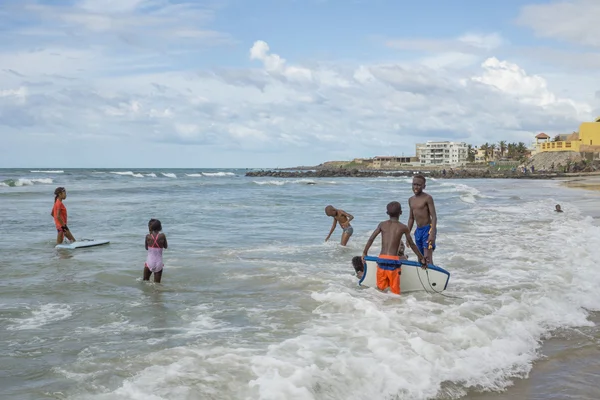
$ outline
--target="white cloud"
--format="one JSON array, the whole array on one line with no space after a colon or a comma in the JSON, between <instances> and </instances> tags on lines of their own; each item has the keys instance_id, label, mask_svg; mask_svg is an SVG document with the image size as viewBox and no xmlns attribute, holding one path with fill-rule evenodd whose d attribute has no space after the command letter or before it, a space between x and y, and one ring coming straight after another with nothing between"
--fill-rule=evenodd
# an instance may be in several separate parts
<instances>
[{"instance_id":1,"label":"white cloud","mask_svg":"<svg viewBox=\"0 0 600 400\"><path fill-rule=\"evenodd\" d=\"M501 61L494 57L486 59L482 66L484 70L483 75L472 77L471 80L492 86L523 103L540 107L545 109L552 108L555 113L558 107L565 108L568 113L576 112L579 116L589 116L593 108L584 102L578 102L571 99L560 98L548 89L547 82L544 78L538 75L529 75L521 68L516 64L505 61Z\"/></svg>"},{"instance_id":2,"label":"white cloud","mask_svg":"<svg viewBox=\"0 0 600 400\"><path fill-rule=\"evenodd\" d=\"M233 68L200 66L186 58L215 38L210 38L212 13L193 4L130 0L126 2L80 2L76 8L37 6L26 11L42 21L39 26L14 29L0 46L0 137L10 146L28 146L19 158L3 157L0 167L26 158L51 165L57 146L81 146L81 151L72 151L68 162L78 165L113 165L118 161L148 165L147 151L160 151L163 166L270 166L318 163L334 157L346 158L396 153L414 154L414 143L426 140L463 140L473 144L502 140L529 142L536 132L571 132L583 120L592 119L594 108L600 106L596 93L600 88L585 84L572 91L572 75L556 75L528 66L526 70L511 58L491 55L508 45L498 34L465 34L445 43L408 41L404 48L426 48L430 54L426 58L378 63L300 63L286 58L285 49L271 49L267 41L257 40L243 48L233 48L248 64ZM82 43L70 37L71 30L79 32ZM103 150L83 151L90 146ZM150 36L140 39L148 31Z\"/></svg>"},{"instance_id":3,"label":"white cloud","mask_svg":"<svg viewBox=\"0 0 600 400\"><path fill-rule=\"evenodd\" d=\"M267 43L261 40L255 41L250 51L250 58L254 60L258 60L262 61L266 71L270 73L279 74L290 80L297 81L312 81L312 74L310 70L305 68L294 66L286 66L286 61L277 54L270 54L270 49Z\"/></svg>"},{"instance_id":4,"label":"white cloud","mask_svg":"<svg viewBox=\"0 0 600 400\"><path fill-rule=\"evenodd\" d=\"M535 4L524 6L521 10L516 22L521 25L529 27L540 37L557 39L580 45L596 47L600 47L600 26L597 21L600 15L600 2L596 0L573 0L571 1L561 1L544 4Z\"/></svg>"}]
</instances>

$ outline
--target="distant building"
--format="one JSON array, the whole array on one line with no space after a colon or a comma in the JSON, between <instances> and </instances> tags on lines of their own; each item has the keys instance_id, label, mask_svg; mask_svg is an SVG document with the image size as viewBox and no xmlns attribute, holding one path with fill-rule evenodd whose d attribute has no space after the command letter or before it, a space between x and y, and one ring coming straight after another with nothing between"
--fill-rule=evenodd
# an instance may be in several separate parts
<instances>
[{"instance_id":1,"label":"distant building","mask_svg":"<svg viewBox=\"0 0 600 400\"><path fill-rule=\"evenodd\" d=\"M572 134L564 135L559 135L561 140L551 142L549 141L538 143L538 151L542 152L561 151L588 152L600 152L600 117L593 122L585 122L580 125L579 132L573 132ZM537 140L540 135L536 135L536 142Z\"/></svg>"},{"instance_id":2,"label":"distant building","mask_svg":"<svg viewBox=\"0 0 600 400\"><path fill-rule=\"evenodd\" d=\"M420 164L423 165L461 165L466 164L468 155L468 145L463 142L458 142L442 141L440 142L428 141L417 148L417 154L419 154Z\"/></svg>"},{"instance_id":3,"label":"distant building","mask_svg":"<svg viewBox=\"0 0 600 400\"><path fill-rule=\"evenodd\" d=\"M415 148L415 155L418 160L420 160L421 154L421 150L424 146L425 148L426 143L416 143Z\"/></svg>"},{"instance_id":4,"label":"distant building","mask_svg":"<svg viewBox=\"0 0 600 400\"><path fill-rule=\"evenodd\" d=\"M378 156L373 158L373 168L380 168L388 166L392 166L396 164L407 164L412 163L417 161L416 157L409 157L387 156Z\"/></svg>"},{"instance_id":5,"label":"distant building","mask_svg":"<svg viewBox=\"0 0 600 400\"><path fill-rule=\"evenodd\" d=\"M484 149L478 148L475 153L474 160L476 162L483 162L487 161L486 152Z\"/></svg>"}]
</instances>

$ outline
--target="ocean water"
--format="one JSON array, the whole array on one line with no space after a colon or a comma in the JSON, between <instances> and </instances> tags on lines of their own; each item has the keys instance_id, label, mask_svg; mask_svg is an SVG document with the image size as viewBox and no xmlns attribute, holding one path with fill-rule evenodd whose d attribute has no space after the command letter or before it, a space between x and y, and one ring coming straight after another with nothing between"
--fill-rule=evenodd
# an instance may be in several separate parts
<instances>
[{"instance_id":1,"label":"ocean water","mask_svg":"<svg viewBox=\"0 0 600 400\"><path fill-rule=\"evenodd\" d=\"M245 170L65 170L21 169L0 171L0 398L5 399L410 399L425 399L598 398L597 382L600 377L600 323L598 193L565 188L555 181L497 180L428 180L426 190L434 196L439 218L435 263L452 273L446 294L415 292L397 296L357 287L350 259L360 253L375 226L386 218L385 205L398 199L405 210L400 219L406 223L411 186L408 178L361 178L281 179L244 177ZM110 245L72 251L54 249L56 231L50 214L56 186L66 186L70 229L76 238L111 239ZM159 218L168 239L162 285L141 281L146 252L143 245L149 218ZM329 242L323 242L332 223L323 210L328 203L354 214L354 234L346 248L339 246L339 226ZM553 213L555 203L561 203L565 213ZM378 254L378 240L370 254Z\"/></svg>"}]
</instances>

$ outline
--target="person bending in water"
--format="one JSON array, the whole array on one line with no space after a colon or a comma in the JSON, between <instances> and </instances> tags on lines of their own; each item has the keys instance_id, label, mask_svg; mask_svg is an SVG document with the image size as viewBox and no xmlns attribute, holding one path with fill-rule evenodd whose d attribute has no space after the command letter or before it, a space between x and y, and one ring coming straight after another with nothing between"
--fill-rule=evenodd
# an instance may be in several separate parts
<instances>
[{"instance_id":1,"label":"person bending in water","mask_svg":"<svg viewBox=\"0 0 600 400\"><path fill-rule=\"evenodd\" d=\"M353 233L353 229L350 223L354 217L348 213L343 210L334 208L331 204L325 207L325 214L333 218L333 224L329 233L325 240L327 242L335 229L338 223L343 230L341 241L341 245L345 247Z\"/></svg>"},{"instance_id":2,"label":"person bending in water","mask_svg":"<svg viewBox=\"0 0 600 400\"><path fill-rule=\"evenodd\" d=\"M426 178L422 175L415 175L413 178L412 187L414 195L409 198L409 202L410 212L408 222L409 233L412 229L413 225L416 220L417 227L414 235L416 244L420 251L424 256L428 264L433 264L432 254L436 248L437 220L437 216L432 196L424 192L426 185Z\"/></svg>"},{"instance_id":3,"label":"person bending in water","mask_svg":"<svg viewBox=\"0 0 600 400\"><path fill-rule=\"evenodd\" d=\"M63 243L65 235L71 242L75 242L76 240L70 231L67 225L67 211L65 206L63 202L67 197L66 189L63 187L59 187L54 190L55 199L51 214L54 219L55 224L57 231L57 236L56 243L59 244Z\"/></svg>"},{"instance_id":4,"label":"person bending in water","mask_svg":"<svg viewBox=\"0 0 600 400\"><path fill-rule=\"evenodd\" d=\"M154 282L159 283L161 282L162 274L164 266L163 259L163 249L167 249L168 245L166 237L164 233L161 233L162 230L162 226L160 221L156 219L151 219L148 224L150 233L146 235L145 242L145 247L148 252L143 274L143 280L148 282L152 273L154 273Z\"/></svg>"},{"instance_id":5,"label":"person bending in water","mask_svg":"<svg viewBox=\"0 0 600 400\"><path fill-rule=\"evenodd\" d=\"M563 212L563 210L561 208L560 204L556 204L555 209L556 212Z\"/></svg>"},{"instance_id":6,"label":"person bending in water","mask_svg":"<svg viewBox=\"0 0 600 400\"><path fill-rule=\"evenodd\" d=\"M379 224L367 242L363 251L362 258L363 264L368 252L376 237L381 233L381 249L377 266L377 275L376 279L378 290L384 290L390 286L391 293L400 294L400 282L401 264L399 254L403 236L406 236L406 240L408 244L417 256L421 263L423 268L427 268L424 257L412 239L408 227L399 221L399 217L402 212L400 202L392 201L387 206L387 213L389 216L389 220L384 221ZM381 260L383 260L390 260L387 262Z\"/></svg>"}]
</instances>

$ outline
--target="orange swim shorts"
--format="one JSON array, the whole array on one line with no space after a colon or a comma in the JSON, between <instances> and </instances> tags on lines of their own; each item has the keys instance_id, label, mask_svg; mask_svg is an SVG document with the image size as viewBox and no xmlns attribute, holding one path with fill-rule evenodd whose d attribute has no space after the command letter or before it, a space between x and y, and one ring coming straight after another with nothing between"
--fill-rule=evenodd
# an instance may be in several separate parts
<instances>
[{"instance_id":1,"label":"orange swim shorts","mask_svg":"<svg viewBox=\"0 0 600 400\"><path fill-rule=\"evenodd\" d=\"M381 265L378 263L376 278L377 286L379 290L384 290L389 287L391 292L396 294L400 294L400 276L401 266L394 267L393 263L387 264L381 263ZM400 260L399 256L387 255L379 255L380 259L398 261Z\"/></svg>"}]
</instances>

